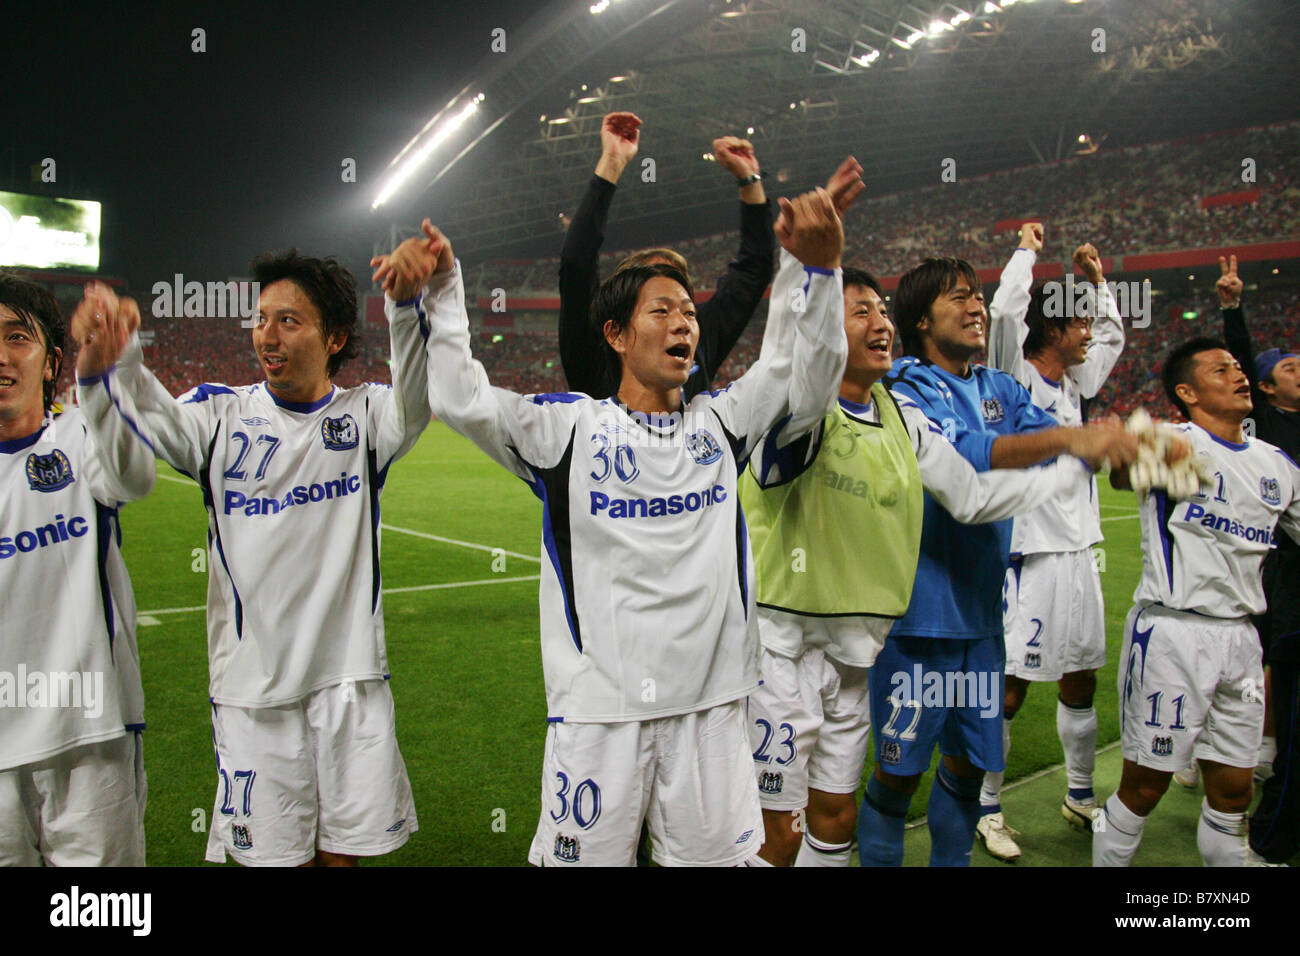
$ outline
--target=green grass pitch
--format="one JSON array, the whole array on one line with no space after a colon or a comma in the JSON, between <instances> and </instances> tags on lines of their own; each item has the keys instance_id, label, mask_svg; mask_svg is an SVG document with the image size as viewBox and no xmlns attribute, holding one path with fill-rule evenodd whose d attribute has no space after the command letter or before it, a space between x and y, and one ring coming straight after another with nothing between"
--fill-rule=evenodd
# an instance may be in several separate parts
<instances>
[{"instance_id":1,"label":"green grass pitch","mask_svg":"<svg viewBox=\"0 0 1300 956\"><path fill-rule=\"evenodd\" d=\"M421 828L404 847L370 865L518 865L524 862L540 809L540 772L546 716L537 627L537 588L540 506L527 487L441 423L434 423L413 451L393 466L382 503L384 604L398 737L412 783ZM123 509L124 549L141 617L139 636L146 700L145 752L150 791L146 825L150 865L196 865L202 861L217 779L212 749L204 617L206 578L202 565L206 518L197 487L160 463L157 487L149 498ZM1118 738L1115 678L1121 631L1141 565L1135 499L1102 488L1108 663L1098 678L1099 745ZM1007 779L1013 781L1062 761L1055 730L1055 687L1036 686L1016 721ZM1191 834L1171 862L1198 865L1194 835L1196 798L1180 811L1160 807L1156 813L1193 817L1180 828ZM930 774L913 802L913 817L924 813ZM1085 858L1074 852L1041 862L1082 863ZM1060 794L1044 801L1053 814ZM263 586L275 587L273 570Z\"/></svg>"}]
</instances>

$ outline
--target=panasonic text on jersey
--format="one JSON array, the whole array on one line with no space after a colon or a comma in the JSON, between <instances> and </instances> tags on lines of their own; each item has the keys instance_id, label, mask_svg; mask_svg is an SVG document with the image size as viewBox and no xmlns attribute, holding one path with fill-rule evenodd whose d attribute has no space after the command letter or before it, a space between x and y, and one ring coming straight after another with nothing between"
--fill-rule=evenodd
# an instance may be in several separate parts
<instances>
[{"instance_id":1,"label":"panasonic text on jersey","mask_svg":"<svg viewBox=\"0 0 1300 956\"><path fill-rule=\"evenodd\" d=\"M596 491L590 492L590 514L594 516L602 513L611 518L658 517L696 511L727 500L727 490L722 484L716 484L701 491L660 497L645 498L635 497L612 497Z\"/></svg>"},{"instance_id":2,"label":"panasonic text on jersey","mask_svg":"<svg viewBox=\"0 0 1300 956\"><path fill-rule=\"evenodd\" d=\"M334 499L357 493L361 487L360 476L340 473L340 478L328 481L296 486L282 494L271 496L246 496L239 491L225 490L223 511L227 516L239 511L248 516L258 516L273 515L294 506Z\"/></svg>"},{"instance_id":3,"label":"panasonic text on jersey","mask_svg":"<svg viewBox=\"0 0 1300 956\"><path fill-rule=\"evenodd\" d=\"M83 537L89 529L88 520L78 514L66 521L64 514L56 514L54 521L30 530L23 530L8 536L0 536L0 559L5 559L20 553L26 553L55 544L68 541L70 537Z\"/></svg>"}]
</instances>

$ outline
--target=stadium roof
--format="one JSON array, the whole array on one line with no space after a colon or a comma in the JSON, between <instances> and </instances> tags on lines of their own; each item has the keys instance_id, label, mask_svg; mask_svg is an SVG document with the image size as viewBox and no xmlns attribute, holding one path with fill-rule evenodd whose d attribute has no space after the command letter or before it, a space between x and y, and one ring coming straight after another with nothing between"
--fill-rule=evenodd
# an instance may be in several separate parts
<instances>
[{"instance_id":1,"label":"stadium roof","mask_svg":"<svg viewBox=\"0 0 1300 956\"><path fill-rule=\"evenodd\" d=\"M430 129L482 93L482 106L432 154L380 214L431 205L460 252L503 255L555 253L561 214L570 214L598 157L600 118L612 109L635 111L645 122L637 163L624 172L614 222L655 217L665 238L702 233L728 209L734 195L720 188L721 171L703 157L715 136L751 129L770 192L789 193L819 183L850 152L865 165L869 196L935 183L944 158L955 158L959 178L1046 161L1074 154L1084 133L1103 150L1296 117L1297 28L1293 4L1281 0L825 0L564 0L545 9L507 40L506 52L485 56L482 69L425 129ZM640 161L655 160L654 183L641 181Z\"/></svg>"}]
</instances>

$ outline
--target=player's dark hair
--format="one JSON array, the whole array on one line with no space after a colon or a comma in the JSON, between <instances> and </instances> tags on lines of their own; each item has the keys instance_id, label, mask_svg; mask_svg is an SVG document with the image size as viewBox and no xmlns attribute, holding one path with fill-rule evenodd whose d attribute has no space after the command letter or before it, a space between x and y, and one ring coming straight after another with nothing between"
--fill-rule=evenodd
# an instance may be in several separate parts
<instances>
[{"instance_id":1,"label":"player's dark hair","mask_svg":"<svg viewBox=\"0 0 1300 956\"><path fill-rule=\"evenodd\" d=\"M1044 308L1046 297L1043 286L1039 285L1031 290L1029 303L1025 319L1028 332L1022 351L1026 357L1033 357L1043 352L1046 348L1066 335L1069 324L1072 320L1068 315L1069 309L1061 309L1061 315L1049 316Z\"/></svg>"},{"instance_id":2,"label":"player's dark hair","mask_svg":"<svg viewBox=\"0 0 1300 956\"><path fill-rule=\"evenodd\" d=\"M12 310L24 327L44 341L46 359L52 363L53 378L43 383L43 407L47 413L52 407L62 363L62 356L67 350L67 325L54 295L41 286L6 272L0 272L0 304Z\"/></svg>"},{"instance_id":3,"label":"player's dark hair","mask_svg":"<svg viewBox=\"0 0 1300 956\"><path fill-rule=\"evenodd\" d=\"M844 267L842 271L844 287L854 286L868 288L874 291L883 301L885 297L883 288L875 276L866 270L854 267Z\"/></svg>"},{"instance_id":4,"label":"player's dark hair","mask_svg":"<svg viewBox=\"0 0 1300 956\"><path fill-rule=\"evenodd\" d=\"M653 278L664 277L679 283L693 301L696 296L687 276L675 267L663 264L629 266L617 271L600 284L593 295L590 311L590 321L603 347L604 366L602 381L603 394L592 397L603 398L615 393L622 378L622 365L620 356L609 344L605 334L606 322L613 322L619 334L631 323L642 287Z\"/></svg>"},{"instance_id":5,"label":"player's dark hair","mask_svg":"<svg viewBox=\"0 0 1300 956\"><path fill-rule=\"evenodd\" d=\"M951 257L932 258L924 260L900 278L894 301L894 318L903 346L904 355L923 356L922 337L917 325L928 315L933 302L954 288L964 278L974 291L981 290L981 285L974 269L967 261Z\"/></svg>"},{"instance_id":6,"label":"player's dark hair","mask_svg":"<svg viewBox=\"0 0 1300 956\"><path fill-rule=\"evenodd\" d=\"M347 336L342 348L327 359L328 374L332 378L340 367L359 353L358 305L356 283L352 273L333 258L321 259L301 256L296 248L287 251L266 253L252 260L250 266L254 279L263 288L275 282L287 279L293 281L304 293L321 314L323 339L327 341L333 335L341 333Z\"/></svg>"},{"instance_id":7,"label":"player's dark hair","mask_svg":"<svg viewBox=\"0 0 1300 956\"><path fill-rule=\"evenodd\" d=\"M1228 351L1226 343L1216 338L1202 336L1194 338L1176 347L1166 358L1161 371L1161 379L1166 396L1184 417L1190 417L1187 406L1176 393L1176 387L1181 384L1192 384L1197 355L1202 352L1221 349Z\"/></svg>"}]
</instances>

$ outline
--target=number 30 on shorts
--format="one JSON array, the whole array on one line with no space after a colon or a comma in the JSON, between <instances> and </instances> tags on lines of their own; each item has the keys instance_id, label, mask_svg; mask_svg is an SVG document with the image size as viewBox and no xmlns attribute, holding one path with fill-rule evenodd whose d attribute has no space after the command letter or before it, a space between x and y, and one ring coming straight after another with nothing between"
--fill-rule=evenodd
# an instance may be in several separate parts
<instances>
[{"instance_id":1,"label":"number 30 on shorts","mask_svg":"<svg viewBox=\"0 0 1300 956\"><path fill-rule=\"evenodd\" d=\"M550 815L555 823L562 823L572 814L575 823L583 830L590 829L599 819L601 808L601 800L599 786L590 778L583 780L574 789L570 799L569 792L571 784L567 774L557 771L555 775L559 782L559 788L556 794L560 805L560 813L552 811Z\"/></svg>"}]
</instances>

